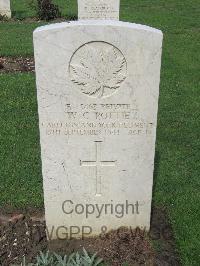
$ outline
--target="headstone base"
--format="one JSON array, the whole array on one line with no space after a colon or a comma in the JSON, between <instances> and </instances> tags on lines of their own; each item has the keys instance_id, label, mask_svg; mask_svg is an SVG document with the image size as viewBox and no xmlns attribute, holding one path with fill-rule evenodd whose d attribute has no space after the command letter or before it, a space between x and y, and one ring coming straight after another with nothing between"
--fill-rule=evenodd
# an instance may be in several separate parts
<instances>
[{"instance_id":1,"label":"headstone base","mask_svg":"<svg viewBox=\"0 0 200 266\"><path fill-rule=\"evenodd\" d=\"M0 14L1 16L5 16L9 18L11 18L11 11L9 10L0 10Z\"/></svg>"}]
</instances>

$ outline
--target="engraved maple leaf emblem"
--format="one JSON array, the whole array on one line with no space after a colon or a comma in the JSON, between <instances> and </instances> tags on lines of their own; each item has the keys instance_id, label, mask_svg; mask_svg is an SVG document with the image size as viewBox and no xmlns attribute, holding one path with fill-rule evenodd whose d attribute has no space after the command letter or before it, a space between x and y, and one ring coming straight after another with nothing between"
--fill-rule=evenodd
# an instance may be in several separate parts
<instances>
[{"instance_id":1,"label":"engraved maple leaf emblem","mask_svg":"<svg viewBox=\"0 0 200 266\"><path fill-rule=\"evenodd\" d=\"M87 95L96 98L100 98L112 95L120 86L126 77L126 61L122 53L115 47L109 44L102 42L92 42L94 43L87 44L82 47L75 53L74 57L71 62L70 67L71 80L77 85L78 85L82 92Z\"/></svg>"}]
</instances>

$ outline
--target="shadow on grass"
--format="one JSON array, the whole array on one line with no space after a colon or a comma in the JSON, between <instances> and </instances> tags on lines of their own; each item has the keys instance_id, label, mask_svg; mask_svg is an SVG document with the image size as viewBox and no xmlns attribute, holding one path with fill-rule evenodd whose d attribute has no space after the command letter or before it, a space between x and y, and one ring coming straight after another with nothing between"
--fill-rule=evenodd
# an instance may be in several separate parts
<instances>
[{"instance_id":1,"label":"shadow on grass","mask_svg":"<svg viewBox=\"0 0 200 266\"><path fill-rule=\"evenodd\" d=\"M159 151L157 151L155 152L154 167L153 182L153 196L154 194L154 188L156 187L158 174L159 172L159 166L161 158Z\"/></svg>"}]
</instances>

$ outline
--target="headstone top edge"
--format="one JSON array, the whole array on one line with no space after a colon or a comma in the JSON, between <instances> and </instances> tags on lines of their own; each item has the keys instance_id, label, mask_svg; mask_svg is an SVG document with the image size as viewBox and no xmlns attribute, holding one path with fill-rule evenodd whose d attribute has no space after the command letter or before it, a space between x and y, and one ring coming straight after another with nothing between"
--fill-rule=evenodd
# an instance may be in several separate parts
<instances>
[{"instance_id":1,"label":"headstone top edge","mask_svg":"<svg viewBox=\"0 0 200 266\"><path fill-rule=\"evenodd\" d=\"M40 32L58 29L60 29L72 26L80 26L84 25L89 26L113 26L125 27L134 29L138 30L142 30L163 35L163 33L161 30L148 26L140 24L133 23L121 21L109 20L80 20L76 21L72 21L68 22L56 23L39 27L35 29L33 33L36 34Z\"/></svg>"}]
</instances>

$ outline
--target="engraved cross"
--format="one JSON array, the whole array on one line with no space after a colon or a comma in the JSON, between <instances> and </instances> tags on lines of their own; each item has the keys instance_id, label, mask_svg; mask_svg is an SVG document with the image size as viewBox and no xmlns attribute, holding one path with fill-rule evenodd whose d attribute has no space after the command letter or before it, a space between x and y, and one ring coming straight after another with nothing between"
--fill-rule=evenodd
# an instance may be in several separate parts
<instances>
[{"instance_id":1,"label":"engraved cross","mask_svg":"<svg viewBox=\"0 0 200 266\"><path fill-rule=\"evenodd\" d=\"M118 161L105 161L101 160L101 147L102 141L95 141L95 160L93 161L82 161L81 159L80 164L81 166L94 167L95 167L96 177L96 196L101 196L101 185L102 181L101 174L101 170L100 172L101 167L111 167L116 166L116 162Z\"/></svg>"}]
</instances>

